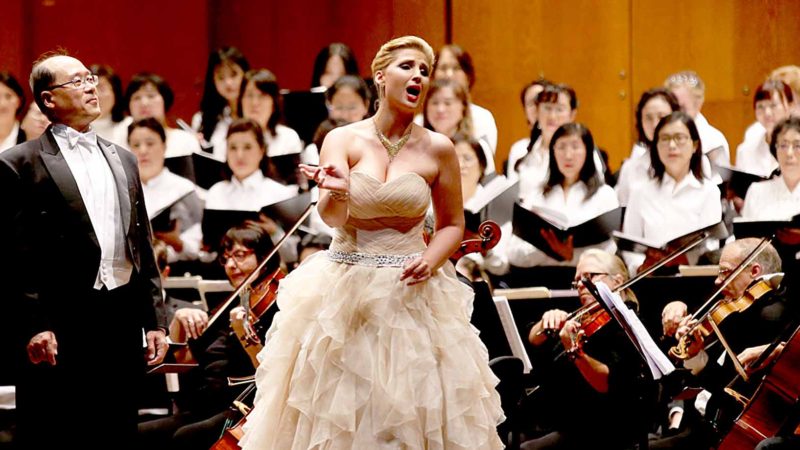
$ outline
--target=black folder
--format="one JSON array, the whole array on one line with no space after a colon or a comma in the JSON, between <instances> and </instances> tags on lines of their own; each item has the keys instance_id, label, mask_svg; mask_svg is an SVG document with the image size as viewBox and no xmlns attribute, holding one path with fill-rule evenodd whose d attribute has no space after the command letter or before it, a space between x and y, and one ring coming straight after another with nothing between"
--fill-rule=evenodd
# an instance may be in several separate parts
<instances>
[{"instance_id":1,"label":"black folder","mask_svg":"<svg viewBox=\"0 0 800 450\"><path fill-rule=\"evenodd\" d=\"M328 112L326 104L325 90L316 88L309 91L295 91L281 90L283 101L283 113L286 124L297 132L303 142L307 144L311 143L318 126L323 121L328 117Z\"/></svg>"},{"instance_id":2,"label":"black folder","mask_svg":"<svg viewBox=\"0 0 800 450\"><path fill-rule=\"evenodd\" d=\"M301 217L311 202L311 195L309 191L296 196L264 207L259 211L277 223L285 230L289 230ZM305 224L309 219L307 218Z\"/></svg>"},{"instance_id":3,"label":"black folder","mask_svg":"<svg viewBox=\"0 0 800 450\"><path fill-rule=\"evenodd\" d=\"M534 246L556 260L564 260L561 256L551 249L542 235L542 230L550 230L554 232L557 238L563 242L569 236L573 236L573 246L577 248L600 244L611 237L612 232L620 228L622 220L622 211L619 207L601 214L582 223L570 227L562 221L556 222L553 217L546 218L539 214L523 207L515 202L513 214L513 233Z\"/></svg>"},{"instance_id":4,"label":"black folder","mask_svg":"<svg viewBox=\"0 0 800 450\"><path fill-rule=\"evenodd\" d=\"M698 236L704 233L708 233L708 238L724 239L728 236L728 232L724 222L720 222L691 231L683 235L676 237L669 241L665 242L658 242L638 236L634 236L617 231L613 232L612 235L616 242L619 250L641 253L645 253L648 248L663 251L686 244Z\"/></svg>"},{"instance_id":5,"label":"black folder","mask_svg":"<svg viewBox=\"0 0 800 450\"><path fill-rule=\"evenodd\" d=\"M248 220L259 221L259 211L206 209L205 208L201 225L203 236L203 242L213 250L218 248L223 236L230 228L241 225Z\"/></svg>"},{"instance_id":6,"label":"black folder","mask_svg":"<svg viewBox=\"0 0 800 450\"><path fill-rule=\"evenodd\" d=\"M484 178L483 188L480 192L475 194L475 198L470 201L471 209L464 209L466 229L475 232L477 232L480 225L483 221L492 220L501 225L512 220L513 214L513 206L519 194L519 182L509 182L507 178L501 175L494 175L487 180Z\"/></svg>"},{"instance_id":7,"label":"black folder","mask_svg":"<svg viewBox=\"0 0 800 450\"><path fill-rule=\"evenodd\" d=\"M284 183L288 185L294 184L298 184L299 167L298 167L301 161L301 153L289 153L268 157L270 168L270 176L277 181Z\"/></svg>"},{"instance_id":8,"label":"black folder","mask_svg":"<svg viewBox=\"0 0 800 450\"><path fill-rule=\"evenodd\" d=\"M173 230L175 227L175 220L171 218L171 211L172 207L182 200L195 192L194 189L180 196L167 206L156 212L154 216L150 220L152 228L154 232L167 232Z\"/></svg>"},{"instance_id":9,"label":"black folder","mask_svg":"<svg viewBox=\"0 0 800 450\"><path fill-rule=\"evenodd\" d=\"M752 237L760 238L773 236L778 230L790 228L800 228L800 214L783 220L762 220L764 221L741 219L743 218L735 218L733 222L734 235L738 239Z\"/></svg>"},{"instance_id":10,"label":"black folder","mask_svg":"<svg viewBox=\"0 0 800 450\"><path fill-rule=\"evenodd\" d=\"M717 171L727 188L733 191L739 198L745 198L747 191L752 183L755 183L767 180L771 178L751 173L732 167L715 165Z\"/></svg>"},{"instance_id":11,"label":"black folder","mask_svg":"<svg viewBox=\"0 0 800 450\"><path fill-rule=\"evenodd\" d=\"M184 177L192 181L197 185L206 190L218 182L228 178L225 169L227 164L216 159L210 154L196 152L189 155L166 158L164 164L171 172Z\"/></svg>"}]
</instances>

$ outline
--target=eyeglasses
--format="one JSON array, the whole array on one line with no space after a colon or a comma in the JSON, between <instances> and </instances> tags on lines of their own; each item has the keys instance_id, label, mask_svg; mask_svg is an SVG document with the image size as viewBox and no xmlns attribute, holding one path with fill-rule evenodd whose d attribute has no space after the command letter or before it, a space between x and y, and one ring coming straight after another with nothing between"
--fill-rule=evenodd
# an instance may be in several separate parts
<instances>
[{"instance_id":1,"label":"eyeglasses","mask_svg":"<svg viewBox=\"0 0 800 450\"><path fill-rule=\"evenodd\" d=\"M219 255L218 261L222 266L226 265L229 260L232 259L238 264L244 263L247 257L254 253L254 250L238 250L232 253L225 252Z\"/></svg>"},{"instance_id":2,"label":"eyeglasses","mask_svg":"<svg viewBox=\"0 0 800 450\"><path fill-rule=\"evenodd\" d=\"M571 285L573 289L578 289L579 286L582 285L582 279L588 279L594 282L595 278L600 276L609 275L608 273L600 273L588 272L580 275L577 280L572 281Z\"/></svg>"},{"instance_id":3,"label":"eyeglasses","mask_svg":"<svg viewBox=\"0 0 800 450\"><path fill-rule=\"evenodd\" d=\"M666 147L669 146L670 141L674 142L676 145L680 146L685 144L690 141L690 136L686 134L682 133L677 133L673 135L661 134L658 136L658 140L657 145Z\"/></svg>"},{"instance_id":4,"label":"eyeglasses","mask_svg":"<svg viewBox=\"0 0 800 450\"><path fill-rule=\"evenodd\" d=\"M800 151L800 141L788 142L790 141L782 141L777 143L776 147L777 149L782 151L787 152L791 149L795 150Z\"/></svg>"},{"instance_id":5,"label":"eyeglasses","mask_svg":"<svg viewBox=\"0 0 800 450\"><path fill-rule=\"evenodd\" d=\"M724 268L720 267L718 273L718 278L722 279L726 279L733 273L735 269L733 268ZM741 271L743 272L749 268L752 264L745 266L745 268Z\"/></svg>"},{"instance_id":6,"label":"eyeglasses","mask_svg":"<svg viewBox=\"0 0 800 450\"><path fill-rule=\"evenodd\" d=\"M329 105L328 108L329 112L332 112L347 113L355 111L360 108L360 105L356 104L352 105L336 105L338 106Z\"/></svg>"},{"instance_id":7,"label":"eyeglasses","mask_svg":"<svg viewBox=\"0 0 800 450\"><path fill-rule=\"evenodd\" d=\"M70 86L74 89L80 89L87 85L94 87L98 85L99 81L99 77L94 74L88 74L82 78L76 78L70 81L61 84L50 86L46 90L53 90L57 88Z\"/></svg>"}]
</instances>

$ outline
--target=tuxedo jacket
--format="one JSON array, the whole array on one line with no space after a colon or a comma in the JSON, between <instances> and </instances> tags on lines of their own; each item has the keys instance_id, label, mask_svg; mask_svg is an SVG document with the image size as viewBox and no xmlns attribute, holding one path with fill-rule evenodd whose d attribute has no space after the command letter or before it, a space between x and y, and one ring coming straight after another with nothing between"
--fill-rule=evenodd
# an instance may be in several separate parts
<instances>
[{"instance_id":1,"label":"tuxedo jacket","mask_svg":"<svg viewBox=\"0 0 800 450\"><path fill-rule=\"evenodd\" d=\"M40 331L66 329L77 326L92 326L81 321L81 298L93 289L100 261L101 252L97 237L75 180L54 138L51 127L39 138L14 147L0 154L0 248L9 270L1 272L3 293L19 308L17 313L20 338L25 342ZM133 265L133 272L128 286L130 314L120 318L148 330L167 327L160 280L151 244L152 234L145 207L136 158L131 152L98 137L98 145L108 163L115 180L127 252Z\"/></svg>"}]
</instances>

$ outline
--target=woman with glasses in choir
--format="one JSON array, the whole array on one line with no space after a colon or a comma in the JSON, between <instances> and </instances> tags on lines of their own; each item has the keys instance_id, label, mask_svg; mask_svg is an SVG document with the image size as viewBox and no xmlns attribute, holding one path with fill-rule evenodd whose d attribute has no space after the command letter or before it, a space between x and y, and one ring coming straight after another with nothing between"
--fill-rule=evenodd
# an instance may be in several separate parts
<instances>
[{"instance_id":1,"label":"woman with glasses in choir","mask_svg":"<svg viewBox=\"0 0 800 450\"><path fill-rule=\"evenodd\" d=\"M718 223L722 217L720 191L716 184L703 175L702 158L702 145L697 128L689 115L679 110L663 117L655 128L653 141L650 147L650 157L652 166L651 177L631 192L623 223L623 233L655 242L664 243L693 231ZM690 263L696 263L697 258L704 250L716 250L719 244L712 239L707 239L705 245L688 254ZM643 262L643 258L637 256L628 262L636 268ZM652 258L657 259L658 255L652 254Z\"/></svg>"},{"instance_id":2,"label":"woman with glasses in choir","mask_svg":"<svg viewBox=\"0 0 800 450\"><path fill-rule=\"evenodd\" d=\"M0 72L0 151L3 151L27 140L25 133L20 128L19 120L22 116L22 112L25 111L25 96L23 88L15 78L8 72Z\"/></svg>"},{"instance_id":3,"label":"woman with glasses in choir","mask_svg":"<svg viewBox=\"0 0 800 450\"><path fill-rule=\"evenodd\" d=\"M214 157L219 160L224 161L226 153L226 141L227 129L232 120L242 116L238 103L244 74L250 69L248 61L239 49L235 47L223 47L209 53L208 61L200 107L200 111L194 114L191 124L193 129L202 134L202 139L213 148Z\"/></svg>"},{"instance_id":4,"label":"woman with glasses in choir","mask_svg":"<svg viewBox=\"0 0 800 450\"><path fill-rule=\"evenodd\" d=\"M780 175L769 180L752 184L747 191L742 212L742 218L757 220L781 220L788 219L800 213L800 165L800 118L791 116L775 124L769 146L771 156L777 159L780 170Z\"/></svg>"},{"instance_id":5,"label":"woman with glasses in choir","mask_svg":"<svg viewBox=\"0 0 800 450\"><path fill-rule=\"evenodd\" d=\"M126 89L125 102L132 118L135 121L147 118L154 118L160 122L165 129L166 139L166 157L183 156L202 151L196 136L184 130L169 127L166 114L172 106L174 101L173 91L164 79L158 75L144 72L133 76Z\"/></svg>"},{"instance_id":6,"label":"woman with glasses in choir","mask_svg":"<svg viewBox=\"0 0 800 450\"><path fill-rule=\"evenodd\" d=\"M653 141L655 128L660 120L671 113L681 109L674 95L665 88L653 88L643 93L638 103L635 115L638 138L634 145L629 158L624 161L620 169L615 189L621 205L626 206L632 190L634 186L649 179L651 163L649 149Z\"/></svg>"},{"instance_id":7,"label":"woman with glasses in choir","mask_svg":"<svg viewBox=\"0 0 800 450\"><path fill-rule=\"evenodd\" d=\"M122 82L118 74L109 66L101 64L93 64L88 68L91 72L99 77L97 88L97 93L100 104L101 115L92 123L92 127L99 136L113 141L115 137L127 136L127 128L133 120L125 115L126 107L123 94ZM115 143L123 147L127 147L127 140Z\"/></svg>"},{"instance_id":8,"label":"woman with glasses in choir","mask_svg":"<svg viewBox=\"0 0 800 450\"><path fill-rule=\"evenodd\" d=\"M570 228L619 207L613 188L605 184L591 157L594 141L590 131L584 125L577 123L567 123L557 128L550 139L547 180L537 188L521 198L521 206L527 209L543 208L560 212L567 217ZM592 247L574 248L572 235L563 242L550 230L544 231L543 238L560 257L560 261L555 259L525 240L513 234L511 223L505 225L500 243L485 260L485 268L494 274L501 275L508 272L512 267L527 268L536 266L575 265L583 251ZM610 239L596 247L613 252L616 248Z\"/></svg>"}]
</instances>

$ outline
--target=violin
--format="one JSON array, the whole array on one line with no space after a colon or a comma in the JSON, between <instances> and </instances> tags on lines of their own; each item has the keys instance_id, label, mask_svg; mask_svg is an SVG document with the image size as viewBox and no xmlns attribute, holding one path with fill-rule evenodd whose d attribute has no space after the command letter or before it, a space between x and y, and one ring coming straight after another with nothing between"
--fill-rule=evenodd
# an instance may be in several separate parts
<instances>
[{"instance_id":1,"label":"violin","mask_svg":"<svg viewBox=\"0 0 800 450\"><path fill-rule=\"evenodd\" d=\"M485 256L488 251L496 246L500 239L502 233L499 225L495 221L488 220L481 223L478 229L477 237L463 240L460 246L449 258L454 264L462 257L466 254L471 253L479 253Z\"/></svg>"},{"instance_id":2,"label":"violin","mask_svg":"<svg viewBox=\"0 0 800 450\"><path fill-rule=\"evenodd\" d=\"M242 299L246 317L243 321L231 320L231 328L256 369L258 365L257 354L262 350L262 345L258 337L263 330L260 327L260 320L262 316L275 302L280 280L285 276L282 269L278 268L254 288L244 292Z\"/></svg>"},{"instance_id":3,"label":"violin","mask_svg":"<svg viewBox=\"0 0 800 450\"><path fill-rule=\"evenodd\" d=\"M678 344L670 349L669 353L676 358L685 360L690 357L688 351L689 347L694 340L692 334L700 325L704 339L714 331L723 345L732 358L737 371L747 380L747 376L736 358L736 354L732 351L718 329L718 324L733 312L740 312L745 310L756 300L776 288L780 283L782 276L771 276L760 281L768 281L764 284L758 283L752 284L739 299L733 301L722 299L714 301L724 288L740 275L742 271L752 263L769 245L773 237L765 237L739 264L723 281L718 288L709 298L707 302L698 309L690 318L698 319L698 323L681 338ZM700 312L708 308L708 312L700 316Z\"/></svg>"},{"instance_id":4,"label":"violin","mask_svg":"<svg viewBox=\"0 0 800 450\"><path fill-rule=\"evenodd\" d=\"M582 306L567 316L566 320L576 320L579 324L579 329L583 340L587 339L605 326L611 319L609 312L603 307L599 300L599 294L592 289L588 289L597 300ZM613 289L614 293L625 291L640 280L648 276L660 268L682 257L687 252L698 245L710 235L706 232L692 236L660 260L649 265L646 269L642 270L634 277ZM541 331L552 338L558 331L551 329ZM593 286L591 280L585 279L581 281L586 286Z\"/></svg>"},{"instance_id":5,"label":"violin","mask_svg":"<svg viewBox=\"0 0 800 450\"><path fill-rule=\"evenodd\" d=\"M749 308L755 302L776 288L775 283L770 280L764 279L760 279L749 286L739 298L732 300L721 299L707 312L689 332L681 337L678 344L669 349L669 354L679 359L685 360L689 358L688 348L693 341L692 335L695 329L699 329L701 334L704 339L715 332L714 326L719 324L726 318L732 314L742 312Z\"/></svg>"}]
</instances>

